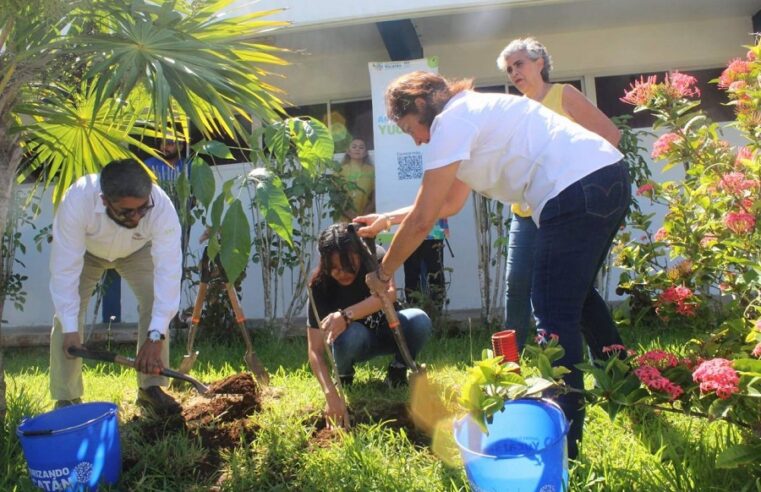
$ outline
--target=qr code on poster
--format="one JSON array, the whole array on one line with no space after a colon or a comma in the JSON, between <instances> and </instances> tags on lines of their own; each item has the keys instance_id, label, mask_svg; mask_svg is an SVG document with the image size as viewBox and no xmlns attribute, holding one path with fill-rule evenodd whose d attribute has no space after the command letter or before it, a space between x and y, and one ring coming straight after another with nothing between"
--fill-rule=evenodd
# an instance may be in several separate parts
<instances>
[{"instance_id":1,"label":"qr code on poster","mask_svg":"<svg viewBox=\"0 0 761 492\"><path fill-rule=\"evenodd\" d=\"M421 152L406 152L404 153L397 153L397 163L398 179L401 180L420 179L423 173L422 158Z\"/></svg>"}]
</instances>

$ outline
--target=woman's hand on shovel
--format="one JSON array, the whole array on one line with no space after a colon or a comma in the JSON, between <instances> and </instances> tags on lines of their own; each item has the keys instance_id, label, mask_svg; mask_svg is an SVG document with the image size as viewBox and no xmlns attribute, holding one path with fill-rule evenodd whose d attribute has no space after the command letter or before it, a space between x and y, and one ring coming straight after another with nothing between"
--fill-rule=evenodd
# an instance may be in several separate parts
<instances>
[{"instance_id":1,"label":"woman's hand on shovel","mask_svg":"<svg viewBox=\"0 0 761 492\"><path fill-rule=\"evenodd\" d=\"M161 358L161 353L163 345L166 341L162 340L154 342L146 340L141 347L135 360L135 368L140 372L148 374L159 375L164 367Z\"/></svg>"},{"instance_id":2,"label":"woman's hand on shovel","mask_svg":"<svg viewBox=\"0 0 761 492\"><path fill-rule=\"evenodd\" d=\"M350 423L348 410L343 399L335 391L326 396L327 403L325 413L326 424L328 429L335 429L341 427L348 429L350 428Z\"/></svg>"}]
</instances>

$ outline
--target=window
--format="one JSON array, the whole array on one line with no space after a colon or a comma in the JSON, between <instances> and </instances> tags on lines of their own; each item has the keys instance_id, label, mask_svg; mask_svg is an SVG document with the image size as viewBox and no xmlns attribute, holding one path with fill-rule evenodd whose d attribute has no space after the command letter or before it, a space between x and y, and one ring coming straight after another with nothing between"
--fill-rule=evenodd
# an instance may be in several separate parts
<instances>
[{"instance_id":1,"label":"window","mask_svg":"<svg viewBox=\"0 0 761 492\"><path fill-rule=\"evenodd\" d=\"M634 113L634 107L619 100L635 81L642 76L646 77L653 74L653 72L641 74L631 74L615 76L599 77L595 79L598 106L604 113L610 117L627 114L634 116L628 123L633 127L651 127L655 119L647 112ZM717 88L717 85L708 81L719 77L723 69L711 69L690 71L684 72L697 78L702 100L701 108L715 121L728 121L734 118L732 108L724 105L728 100L725 94ZM663 80L666 72L656 72L659 81Z\"/></svg>"},{"instance_id":2,"label":"window","mask_svg":"<svg viewBox=\"0 0 761 492\"><path fill-rule=\"evenodd\" d=\"M373 138L373 132L372 101L368 100L334 103L330 103L330 123L331 131L335 144L335 152L340 153L345 152L351 142L355 138L360 138L365 141L366 146L368 150L374 149Z\"/></svg>"}]
</instances>

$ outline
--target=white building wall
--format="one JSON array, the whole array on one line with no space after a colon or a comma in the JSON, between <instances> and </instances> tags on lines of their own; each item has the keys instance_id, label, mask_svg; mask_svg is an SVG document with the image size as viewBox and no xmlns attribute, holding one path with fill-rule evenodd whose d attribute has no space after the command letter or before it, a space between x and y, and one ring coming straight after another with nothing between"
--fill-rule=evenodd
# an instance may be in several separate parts
<instances>
[{"instance_id":1,"label":"white building wall","mask_svg":"<svg viewBox=\"0 0 761 492\"><path fill-rule=\"evenodd\" d=\"M749 17L730 17L677 23L654 24L558 33L526 32L506 26L504 39L470 43L424 45L426 56L439 55L441 74L454 77L476 77L478 85L501 84L505 77L496 70L495 58L504 45L512 38L531 34L537 36L550 49L555 65L553 75L557 78L580 77L592 82L594 76L656 71L672 68L685 70L722 66L730 59L745 54L742 45L750 43L751 22ZM289 57L294 62L282 71L287 77L272 82L288 91L287 99L297 105L321 102L371 97L367 62L388 60L387 52L378 48L377 30L371 24L323 31L294 33L286 38L290 48L312 49L315 53L329 47L329 55L312 56L295 54ZM450 240L455 258L445 252L445 265L453 269L449 310L480 308L473 209L470 201L461 213L450 220L452 234ZM23 241L27 246L27 253L19 257L26 265L20 272L29 277L24 286L28 294L25 309L21 312L6 302L4 316L9 328L50 324L53 312L48 286L49 245L44 245L40 253L33 246L34 230L23 230ZM251 265L243 285L243 308L248 318L262 318L264 313L259 266ZM122 302L123 322L136 322L136 300L125 285ZM43 212L37 222L39 228L53 221L49 195L42 198ZM336 2L310 2L327 16L332 12L326 5L345 7L367 3L346 1ZM242 166L218 167L218 184L246 168ZM183 293L183 307L192 304L194 292ZM190 245L198 249L197 240L200 227L196 227ZM280 306L287 304L289 293L287 289L282 293ZM655 179L663 179L659 165L653 167ZM483 2L443 2L448 5L484 3ZM350 33L358 34L362 40L352 43ZM399 8L404 2L384 2ZM255 4L264 9L268 1ZM382 3L372 2L375 11Z\"/></svg>"}]
</instances>

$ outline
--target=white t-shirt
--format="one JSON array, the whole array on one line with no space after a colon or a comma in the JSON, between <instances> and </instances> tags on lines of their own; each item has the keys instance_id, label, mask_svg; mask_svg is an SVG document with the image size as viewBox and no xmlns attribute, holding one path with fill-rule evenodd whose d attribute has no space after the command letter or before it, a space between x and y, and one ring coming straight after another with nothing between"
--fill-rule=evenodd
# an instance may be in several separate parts
<instances>
[{"instance_id":1,"label":"white t-shirt","mask_svg":"<svg viewBox=\"0 0 761 492\"><path fill-rule=\"evenodd\" d=\"M601 168L619 161L624 156L605 139L528 98L502 94L487 94L465 91L454 96L432 123L430 140L424 152L424 166L426 170L439 168L461 160L456 177L478 192L507 204L515 202L528 204L533 210L532 218L538 226L543 205L571 184Z\"/></svg>"},{"instance_id":2,"label":"white t-shirt","mask_svg":"<svg viewBox=\"0 0 761 492\"><path fill-rule=\"evenodd\" d=\"M152 185L151 198L154 204L134 229L122 227L109 218L100 195L99 175L91 174L78 179L67 191L57 210L53 223L53 237L50 260L50 289L57 317L60 321L64 333L77 332L80 305L79 282L84 263L85 252L110 261L129 256L143 247L150 241L153 264L154 301L149 329L165 333L172 318L179 309L182 255L181 248L181 231L177 214L170 200L164 191L156 185Z\"/></svg>"}]
</instances>

